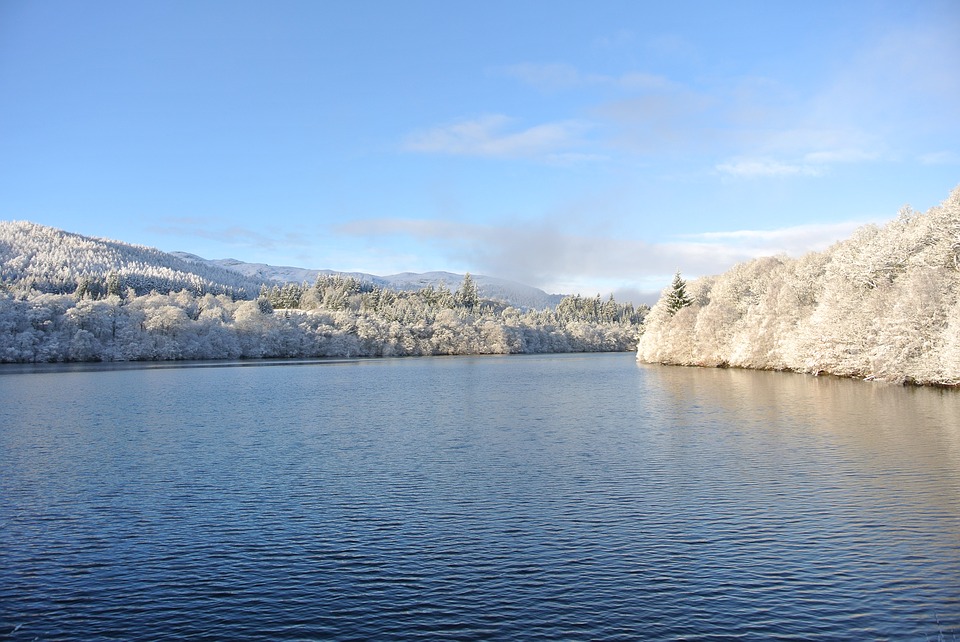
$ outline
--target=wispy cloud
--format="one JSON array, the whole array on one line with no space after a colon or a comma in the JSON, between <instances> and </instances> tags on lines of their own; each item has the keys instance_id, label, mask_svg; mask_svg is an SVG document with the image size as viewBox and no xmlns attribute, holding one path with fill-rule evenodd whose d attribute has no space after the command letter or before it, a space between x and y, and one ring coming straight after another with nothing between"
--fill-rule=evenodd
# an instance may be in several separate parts
<instances>
[{"instance_id":1,"label":"wispy cloud","mask_svg":"<svg viewBox=\"0 0 960 642\"><path fill-rule=\"evenodd\" d=\"M371 242L385 237L404 236L426 244L452 261L465 262L478 272L513 279L554 291L570 292L576 284L616 283L645 290L658 289L678 267L691 276L722 273L736 263L760 256L782 254L799 255L811 250L823 248L848 235L863 223L854 221L822 225L810 225L771 230L746 230L688 235L666 242L653 242L610 235L580 234L562 231L548 220L509 225L491 225L420 219L367 219L342 225L335 231L342 235L365 237Z\"/></svg>"},{"instance_id":2,"label":"wispy cloud","mask_svg":"<svg viewBox=\"0 0 960 642\"><path fill-rule=\"evenodd\" d=\"M716 165L715 169L720 173L728 176L740 178L758 178L800 176L817 176L822 172L814 165L789 163L770 159L737 159Z\"/></svg>"},{"instance_id":3,"label":"wispy cloud","mask_svg":"<svg viewBox=\"0 0 960 642\"><path fill-rule=\"evenodd\" d=\"M784 78L746 76L702 77L683 83L669 77L640 70L617 75L592 73L562 64L524 64L503 68L503 73L540 89L607 88L620 93L605 92L589 112L605 132L611 132L607 145L633 155L700 157L721 176L756 179L817 177L830 174L838 165L874 163L911 157L924 164L956 163L955 154L917 149L918 144L935 149L936 141L947 147L956 141L955 115L960 109L960 80L955 61L960 59L960 12L948 11L938 20L920 19L912 24L897 24L868 33L859 46L853 45L818 82L805 87Z\"/></svg>"},{"instance_id":4,"label":"wispy cloud","mask_svg":"<svg viewBox=\"0 0 960 642\"><path fill-rule=\"evenodd\" d=\"M807 176L826 175L835 165L883 162L892 159L913 158L923 163L951 162L951 153L925 153L916 147L956 143L956 114L960 108L960 79L955 61L960 60L960 40L956 36L960 23L960 11L948 11L941 20L891 26L867 39L847 57L840 60L822 82L805 91L792 90L774 97L769 109L759 114L754 127L745 129L739 150L733 155L745 159L765 158L768 163L742 163L727 161L716 167L721 173L746 177Z\"/></svg>"},{"instance_id":5,"label":"wispy cloud","mask_svg":"<svg viewBox=\"0 0 960 642\"><path fill-rule=\"evenodd\" d=\"M843 124L869 128L895 140L916 134L912 130L927 130L947 125L955 132L955 116L960 107L960 79L956 61L960 59L960 40L956 35L960 29L960 13L955 6L935 19L893 26L868 41L838 69L831 81L823 86L809 105L815 117L831 117Z\"/></svg>"},{"instance_id":6,"label":"wispy cloud","mask_svg":"<svg viewBox=\"0 0 960 642\"><path fill-rule=\"evenodd\" d=\"M722 142L726 134L712 124L715 119L716 101L707 95L690 90L675 89L670 91L655 92L613 100L596 106L591 110L590 115L606 125L605 130L611 132L607 140L608 145L630 156L661 158L696 155Z\"/></svg>"},{"instance_id":7,"label":"wispy cloud","mask_svg":"<svg viewBox=\"0 0 960 642\"><path fill-rule=\"evenodd\" d=\"M754 257L784 254L795 256L814 250L822 250L837 241L848 237L858 228L871 221L857 221L852 220L833 223L801 225L767 230L742 230L698 233L680 237L705 249L712 247L722 247L724 252L739 252L749 257Z\"/></svg>"},{"instance_id":8,"label":"wispy cloud","mask_svg":"<svg viewBox=\"0 0 960 642\"><path fill-rule=\"evenodd\" d=\"M305 247L309 245L309 241L305 235L288 231L277 231L274 235L262 231L235 225L217 218L187 217L167 217L148 227L149 232L188 239L193 238L213 240L228 245L266 250L286 249L290 247Z\"/></svg>"},{"instance_id":9,"label":"wispy cloud","mask_svg":"<svg viewBox=\"0 0 960 642\"><path fill-rule=\"evenodd\" d=\"M750 179L758 178L808 176L815 177L826 174L832 166L840 164L870 162L880 159L879 154L858 149L848 148L837 148L839 149L813 151L803 154L799 159L751 158L734 158L715 165L715 170L725 176Z\"/></svg>"},{"instance_id":10,"label":"wispy cloud","mask_svg":"<svg viewBox=\"0 0 960 642\"><path fill-rule=\"evenodd\" d=\"M644 71L632 71L617 75L613 75L584 72L572 65L559 63L522 63L498 68L492 72L516 79L539 90L552 91L603 86L633 92L675 90L680 86L665 76Z\"/></svg>"},{"instance_id":11,"label":"wispy cloud","mask_svg":"<svg viewBox=\"0 0 960 642\"><path fill-rule=\"evenodd\" d=\"M491 70L492 73L514 78L526 84L542 90L559 90L572 88L585 83L584 75L573 65L565 64L545 64L521 63Z\"/></svg>"},{"instance_id":12,"label":"wispy cloud","mask_svg":"<svg viewBox=\"0 0 960 642\"><path fill-rule=\"evenodd\" d=\"M940 151L936 152L930 152L919 155L918 157L918 161L925 165L943 165L960 164L960 154L952 151Z\"/></svg>"},{"instance_id":13,"label":"wispy cloud","mask_svg":"<svg viewBox=\"0 0 960 642\"><path fill-rule=\"evenodd\" d=\"M531 156L562 147L576 147L588 127L592 133L590 156L681 158L713 168L720 176L755 179L820 177L831 173L836 166L880 162L911 157L928 164L951 162L949 155L924 154L910 148L920 140L933 141L954 130L953 122L960 105L960 78L953 63L960 55L960 40L955 38L958 12L942 24L898 25L864 39L861 47L852 47L819 82L809 86L794 84L790 79L750 75L704 76L684 81L639 67L618 73L599 73L562 62L526 62L490 69L489 73L512 79L543 92L594 92L594 105L580 103L578 109L590 116L589 128L581 118L556 121L524 129L513 129L515 123L503 116L490 116L433 128L410 136L405 147L410 150L504 157ZM668 37L661 44L677 48L682 43Z\"/></svg>"},{"instance_id":14,"label":"wispy cloud","mask_svg":"<svg viewBox=\"0 0 960 642\"><path fill-rule=\"evenodd\" d=\"M804 155L804 161L811 164L830 164L851 163L868 162L878 160L882 157L878 152L873 152L860 149L850 148L837 148L837 149L817 151L810 152Z\"/></svg>"},{"instance_id":15,"label":"wispy cloud","mask_svg":"<svg viewBox=\"0 0 960 642\"><path fill-rule=\"evenodd\" d=\"M577 120L569 120L546 123L524 128L514 128L515 120L503 115L487 115L475 119L463 120L413 133L406 138L403 146L405 150L414 152L471 156L511 158L532 158L550 161L578 159L596 159L595 155L587 154L577 151L584 146L583 137L592 127L589 123Z\"/></svg>"}]
</instances>

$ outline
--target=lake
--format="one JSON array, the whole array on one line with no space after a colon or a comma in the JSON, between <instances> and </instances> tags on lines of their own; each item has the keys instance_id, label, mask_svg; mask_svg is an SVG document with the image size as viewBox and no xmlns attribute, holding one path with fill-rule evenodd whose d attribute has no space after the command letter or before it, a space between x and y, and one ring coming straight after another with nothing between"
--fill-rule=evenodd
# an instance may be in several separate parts
<instances>
[{"instance_id":1,"label":"lake","mask_svg":"<svg viewBox=\"0 0 960 642\"><path fill-rule=\"evenodd\" d=\"M622 354L439 358L267 364L194 364L208 367L2 367L0 378L0 635L10 640L169 639L631 640L636 639L954 639L960 635L960 393L791 374L644 365Z\"/></svg>"}]
</instances>

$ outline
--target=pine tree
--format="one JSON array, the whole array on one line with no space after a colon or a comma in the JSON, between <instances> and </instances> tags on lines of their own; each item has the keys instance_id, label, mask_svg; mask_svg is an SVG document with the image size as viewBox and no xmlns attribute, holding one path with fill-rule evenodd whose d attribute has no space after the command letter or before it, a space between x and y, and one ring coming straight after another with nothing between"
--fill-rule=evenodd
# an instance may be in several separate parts
<instances>
[{"instance_id":1,"label":"pine tree","mask_svg":"<svg viewBox=\"0 0 960 642\"><path fill-rule=\"evenodd\" d=\"M106 282L106 294L109 296L122 296L123 292L121 279L116 272L111 272L107 275Z\"/></svg>"},{"instance_id":2,"label":"pine tree","mask_svg":"<svg viewBox=\"0 0 960 642\"><path fill-rule=\"evenodd\" d=\"M460 286L455 294L455 301L461 307L472 310L479 305L479 296L477 287L472 278L469 272L467 272Z\"/></svg>"},{"instance_id":3,"label":"pine tree","mask_svg":"<svg viewBox=\"0 0 960 642\"><path fill-rule=\"evenodd\" d=\"M675 274L671 287L671 290L667 298L667 304L668 310L671 316L681 309L691 305L692 301L686 291L686 283L681 277L679 270Z\"/></svg>"},{"instance_id":4,"label":"pine tree","mask_svg":"<svg viewBox=\"0 0 960 642\"><path fill-rule=\"evenodd\" d=\"M84 299L86 297L91 295L92 285L92 280L90 276L86 275L81 275L77 280L77 284L74 293L74 297L78 300Z\"/></svg>"}]
</instances>

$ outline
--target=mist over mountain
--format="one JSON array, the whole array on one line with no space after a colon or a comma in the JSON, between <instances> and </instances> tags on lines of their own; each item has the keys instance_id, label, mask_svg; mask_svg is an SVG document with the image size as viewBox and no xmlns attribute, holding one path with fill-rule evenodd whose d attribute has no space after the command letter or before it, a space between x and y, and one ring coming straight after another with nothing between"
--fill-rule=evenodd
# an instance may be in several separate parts
<instances>
[{"instance_id":1,"label":"mist over mountain","mask_svg":"<svg viewBox=\"0 0 960 642\"><path fill-rule=\"evenodd\" d=\"M250 263L230 258L224 259L207 259L185 252L172 252L173 255L187 261L229 269L260 283L312 283L320 276L334 276L338 275L385 288L402 291L414 291L430 286L437 287L441 285L453 291L463 282L464 275L442 271L420 273L406 272L383 276L360 272L346 272L328 269L311 269L288 266L276 266L260 263ZM517 282L484 275L471 275L478 288L480 297L499 300L520 308L535 309L553 308L562 300L563 295L547 293L537 288Z\"/></svg>"},{"instance_id":2,"label":"mist over mountain","mask_svg":"<svg viewBox=\"0 0 960 642\"><path fill-rule=\"evenodd\" d=\"M406 273L383 276L364 273L249 263L231 258L210 260L187 252L164 252L157 249L113 240L86 236L26 221L0 221L0 282L9 287L27 288L50 293L72 293L81 285L106 289L108 279L123 289L131 288L138 294L186 290L196 293L226 294L239 299L256 298L262 284L314 283L318 276L343 276L384 288L407 292L431 286L456 290L465 275L446 272ZM481 297L498 300L522 309L554 308L562 298L524 284L483 275L472 275Z\"/></svg>"}]
</instances>

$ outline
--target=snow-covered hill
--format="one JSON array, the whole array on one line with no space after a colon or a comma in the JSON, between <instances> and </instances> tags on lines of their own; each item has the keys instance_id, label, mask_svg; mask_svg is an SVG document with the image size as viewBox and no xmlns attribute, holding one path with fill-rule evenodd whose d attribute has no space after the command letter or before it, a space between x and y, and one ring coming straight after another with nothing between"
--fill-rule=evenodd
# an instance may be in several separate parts
<instances>
[{"instance_id":1,"label":"snow-covered hill","mask_svg":"<svg viewBox=\"0 0 960 642\"><path fill-rule=\"evenodd\" d=\"M430 285L436 287L442 284L450 290L456 290L464 276L447 272L404 273L385 276L325 269L311 269L248 263L234 259L211 260L183 252L166 253L157 249L113 240L85 236L25 221L0 221L0 285L53 293L73 293L80 284L95 290L113 287L132 288L138 293L179 291L184 289L197 293L228 294L235 298L251 298L256 296L262 284L291 283L313 283L319 275L340 275L394 290L417 290ZM500 300L519 308L540 309L555 307L562 297L519 283L487 276L472 275L482 297Z\"/></svg>"},{"instance_id":2,"label":"snow-covered hill","mask_svg":"<svg viewBox=\"0 0 960 642\"><path fill-rule=\"evenodd\" d=\"M173 255L192 262L214 266L234 271L256 281L266 283L313 283L319 275L352 277L360 281L395 290L418 290L426 287L443 285L452 291L458 288L465 275L441 271L418 273L407 272L383 276L359 272L345 272L327 269L310 269L287 266L275 266L259 263L248 263L231 258L210 260L184 252L174 252ZM521 308L540 309L556 307L563 295L552 295L533 287L516 282L483 275L471 275L478 288L481 297L500 300Z\"/></svg>"},{"instance_id":3,"label":"snow-covered hill","mask_svg":"<svg viewBox=\"0 0 960 642\"><path fill-rule=\"evenodd\" d=\"M0 283L53 293L73 292L81 282L95 288L106 288L108 280L125 289L133 288L139 295L154 290L162 292L184 290L230 295L236 298L248 298L257 294L260 283L239 273L216 265L193 262L156 249L102 238L89 237L25 221L0 221Z\"/></svg>"}]
</instances>

